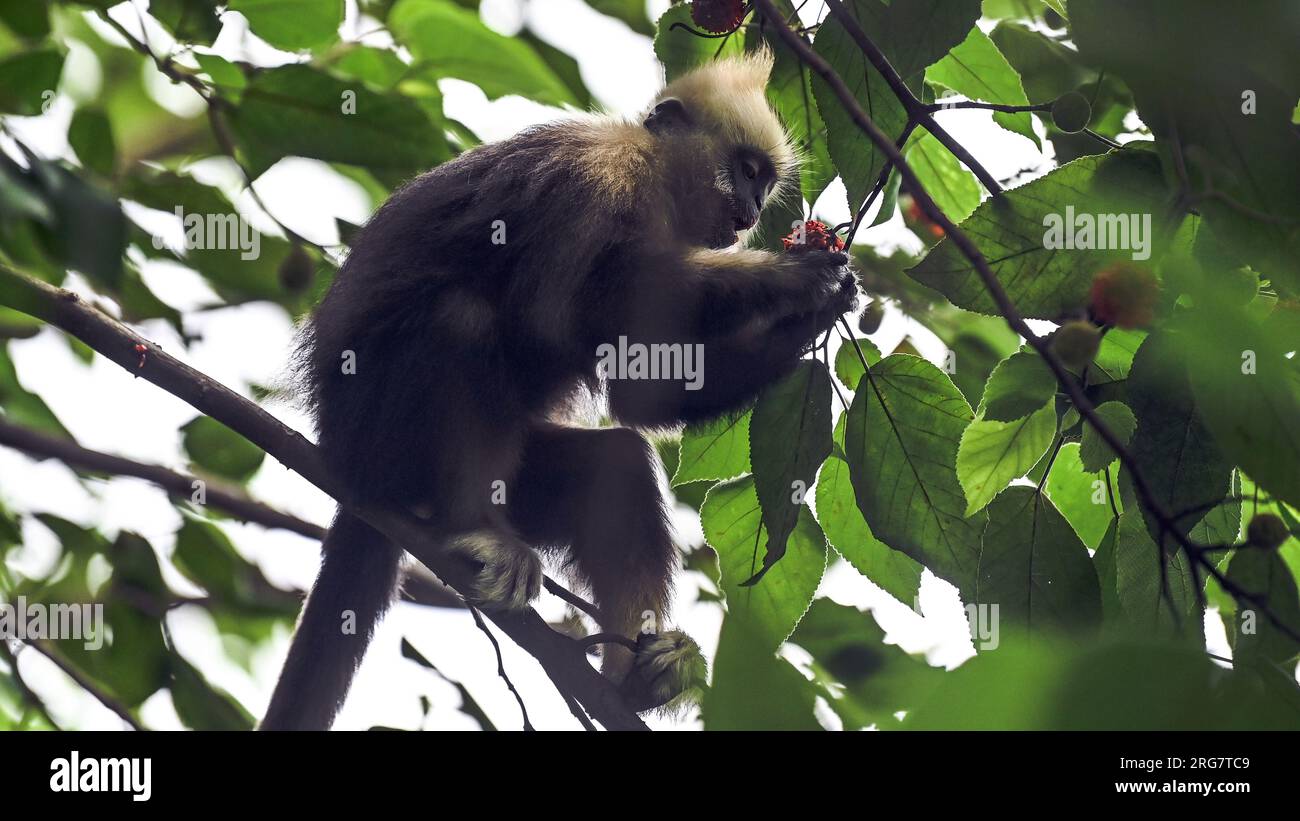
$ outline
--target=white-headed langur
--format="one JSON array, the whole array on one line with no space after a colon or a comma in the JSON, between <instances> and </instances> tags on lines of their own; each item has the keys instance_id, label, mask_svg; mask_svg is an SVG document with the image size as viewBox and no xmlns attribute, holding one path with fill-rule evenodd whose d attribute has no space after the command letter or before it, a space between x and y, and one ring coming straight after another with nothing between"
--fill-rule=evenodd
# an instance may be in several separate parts
<instances>
[{"instance_id":1,"label":"white-headed langur","mask_svg":"<svg viewBox=\"0 0 1300 821\"><path fill-rule=\"evenodd\" d=\"M637 430L666 428L742 410L762 388L781 378L857 298L846 255L829 251L778 254L743 247L765 204L799 191L796 151L765 98L771 55L758 52L708 64L669 83L640 120L591 114L529 129L509 139L475 148L413 180L390 197L358 235L348 258L302 334L301 373L327 464L358 498L415 512L479 569L470 603L485 609L524 609L539 592L542 573L538 552L557 552L601 612L600 630L635 638L638 650L605 643L601 667L636 711L664 706L702 677L703 662L692 639L666 627L672 579L680 560L667 520L652 448ZM322 729L331 726L376 623L395 595L403 550L341 509L323 545L323 561L261 728ZM596 351L622 338L626 344L702 345L704 374L688 389L682 379L602 379ZM592 429L565 425L564 412L583 391L604 396L617 427ZM355 631L344 632L345 616L355 618Z\"/></svg>"}]
</instances>

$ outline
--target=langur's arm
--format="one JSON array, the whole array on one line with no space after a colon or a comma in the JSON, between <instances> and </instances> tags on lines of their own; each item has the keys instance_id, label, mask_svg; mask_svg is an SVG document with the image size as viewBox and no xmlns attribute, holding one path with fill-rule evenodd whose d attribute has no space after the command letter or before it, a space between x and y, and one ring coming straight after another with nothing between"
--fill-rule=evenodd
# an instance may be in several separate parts
<instances>
[{"instance_id":1,"label":"langur's arm","mask_svg":"<svg viewBox=\"0 0 1300 821\"><path fill-rule=\"evenodd\" d=\"M695 274L709 278L694 295L695 302L673 302L674 290L665 290L641 303L626 333L630 342L688 345L696 370L692 379L609 379L610 408L623 423L649 427L710 418L746 405L767 385L784 376L838 317L856 306L856 287L839 254L797 255L789 258L760 252L719 254L740 260L717 261L715 270ZM829 294L824 283L828 278L836 282Z\"/></svg>"}]
</instances>

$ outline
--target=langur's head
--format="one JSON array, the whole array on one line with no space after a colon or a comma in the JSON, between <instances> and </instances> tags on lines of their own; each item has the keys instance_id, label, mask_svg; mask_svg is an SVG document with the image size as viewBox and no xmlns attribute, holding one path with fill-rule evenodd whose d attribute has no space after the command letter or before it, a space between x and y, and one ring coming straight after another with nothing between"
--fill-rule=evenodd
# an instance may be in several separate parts
<instances>
[{"instance_id":1,"label":"langur's head","mask_svg":"<svg viewBox=\"0 0 1300 821\"><path fill-rule=\"evenodd\" d=\"M734 244L756 225L763 207L780 197L798 192L798 164L785 129L767 101L765 90L772 65L771 53L764 50L741 57L711 62L673 81L656 98L643 122L654 137L675 207L678 235L691 242L719 248Z\"/></svg>"}]
</instances>

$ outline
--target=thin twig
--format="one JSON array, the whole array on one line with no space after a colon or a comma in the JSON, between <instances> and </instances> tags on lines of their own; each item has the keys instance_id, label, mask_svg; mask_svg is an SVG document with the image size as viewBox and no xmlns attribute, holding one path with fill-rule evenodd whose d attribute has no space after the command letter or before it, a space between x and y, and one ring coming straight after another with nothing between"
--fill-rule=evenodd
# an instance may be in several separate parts
<instances>
[{"instance_id":1,"label":"thin twig","mask_svg":"<svg viewBox=\"0 0 1300 821\"><path fill-rule=\"evenodd\" d=\"M95 698L105 707L117 715L133 729L139 731L147 730L123 704L92 681L79 670L47 646L44 640L26 640L24 644L34 649L52 662L79 686Z\"/></svg>"},{"instance_id":2,"label":"thin twig","mask_svg":"<svg viewBox=\"0 0 1300 821\"><path fill-rule=\"evenodd\" d=\"M478 627L487 637L492 646L496 656L499 676L504 682L517 701L521 711L523 727L524 731L532 731L536 729L531 725L524 700L509 677L505 670L502 652L498 641L484 621L478 609L469 605L468 609Z\"/></svg>"}]
</instances>

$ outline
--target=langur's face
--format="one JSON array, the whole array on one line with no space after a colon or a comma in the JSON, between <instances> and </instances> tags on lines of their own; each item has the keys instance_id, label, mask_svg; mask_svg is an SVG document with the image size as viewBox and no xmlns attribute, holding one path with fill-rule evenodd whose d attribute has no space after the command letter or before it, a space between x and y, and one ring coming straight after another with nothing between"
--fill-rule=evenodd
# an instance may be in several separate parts
<instances>
[{"instance_id":1,"label":"langur's face","mask_svg":"<svg viewBox=\"0 0 1300 821\"><path fill-rule=\"evenodd\" d=\"M780 181L777 165L767 151L752 145L738 144L692 116L676 99L662 101L647 119L646 125L658 135L676 214L677 236L689 244L722 249L735 244L758 223L762 210L777 189Z\"/></svg>"}]
</instances>

